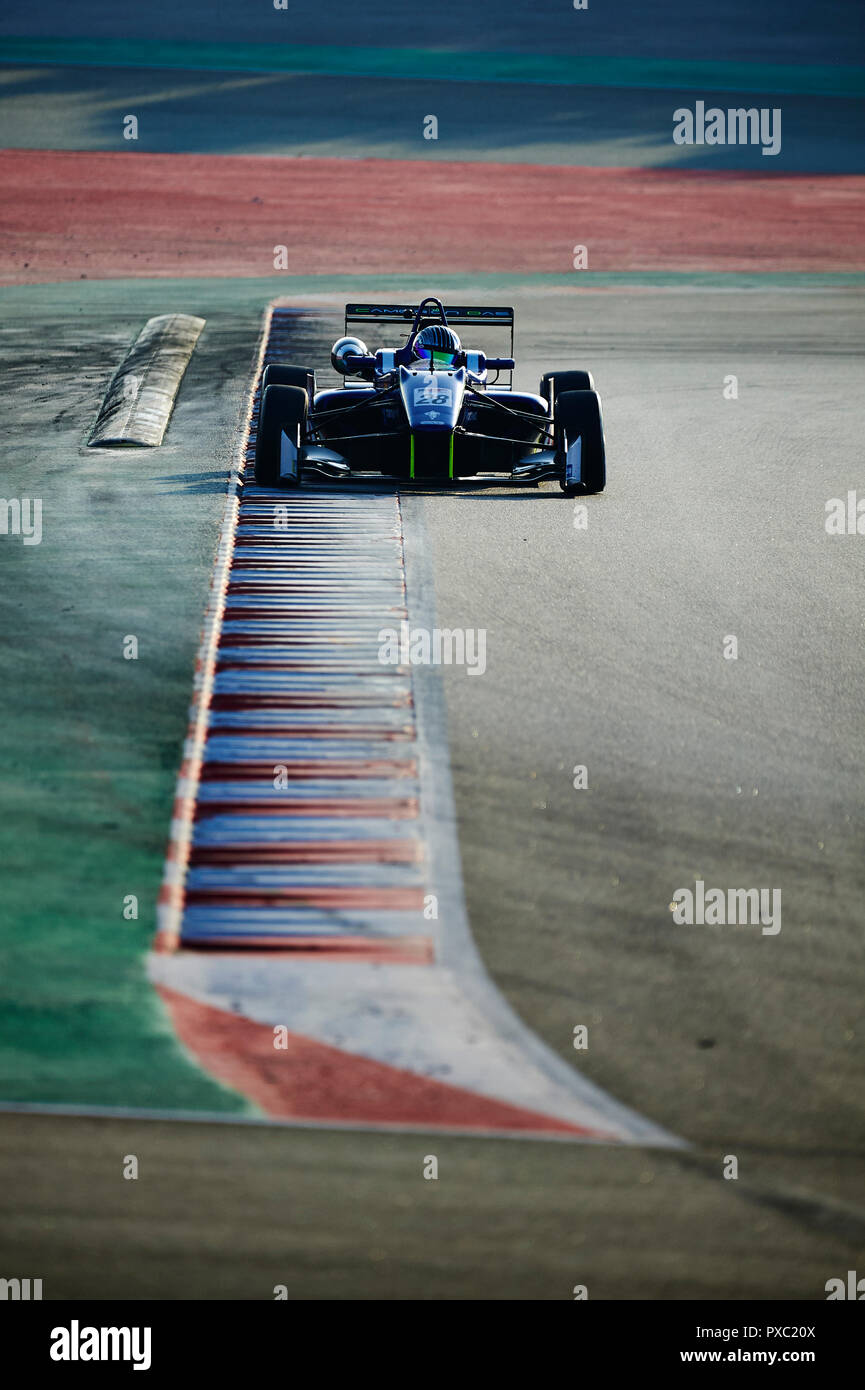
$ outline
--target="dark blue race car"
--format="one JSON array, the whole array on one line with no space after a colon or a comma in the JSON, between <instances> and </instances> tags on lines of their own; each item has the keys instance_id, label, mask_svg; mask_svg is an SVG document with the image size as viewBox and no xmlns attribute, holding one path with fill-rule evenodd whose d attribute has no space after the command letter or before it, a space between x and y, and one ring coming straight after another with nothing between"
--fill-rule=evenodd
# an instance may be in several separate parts
<instances>
[{"instance_id":1,"label":"dark blue race car","mask_svg":"<svg viewBox=\"0 0 865 1390\"><path fill-rule=\"evenodd\" d=\"M272 364L263 371L254 478L261 487L297 488L306 472L334 478L372 473L430 485L451 485L461 478L503 474L520 485L556 478L566 496L597 493L605 487L605 451L600 401L590 372L579 369L545 373L537 394L512 389L514 313L512 307L447 307L431 296L418 305L348 304L345 313L345 335L334 344L331 354L332 367L345 379L342 388L317 390L311 368ZM510 330L510 356L494 358L463 346L457 331L490 327ZM393 325L395 338L402 324L405 340L400 346L372 351L348 329L360 324Z\"/></svg>"}]
</instances>

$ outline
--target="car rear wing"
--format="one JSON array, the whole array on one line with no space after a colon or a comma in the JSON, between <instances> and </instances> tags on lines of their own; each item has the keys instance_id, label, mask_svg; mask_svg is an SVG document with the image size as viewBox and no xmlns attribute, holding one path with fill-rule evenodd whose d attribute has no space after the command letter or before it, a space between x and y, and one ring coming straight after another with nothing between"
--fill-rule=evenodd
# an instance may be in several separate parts
<instances>
[{"instance_id":1,"label":"car rear wing","mask_svg":"<svg viewBox=\"0 0 865 1390\"><path fill-rule=\"evenodd\" d=\"M510 335L510 356L513 356L514 326L514 308L507 306L487 306L445 305L444 310L448 324L456 328L473 327L490 327L508 330ZM418 304L387 304L368 302L345 304L345 334L349 335L350 325L392 322L410 329L418 310ZM421 317L419 327L442 321L437 309L431 308L428 314L426 310Z\"/></svg>"}]
</instances>

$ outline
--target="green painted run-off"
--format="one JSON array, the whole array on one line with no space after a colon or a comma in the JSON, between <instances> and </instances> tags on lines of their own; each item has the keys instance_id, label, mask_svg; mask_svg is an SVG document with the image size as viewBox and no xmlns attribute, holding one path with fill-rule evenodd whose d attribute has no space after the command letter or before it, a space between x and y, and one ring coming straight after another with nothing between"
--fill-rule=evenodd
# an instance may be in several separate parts
<instances>
[{"instance_id":1,"label":"green painted run-off","mask_svg":"<svg viewBox=\"0 0 865 1390\"><path fill-rule=\"evenodd\" d=\"M603 57L561 54L349 46L71 38L5 38L0 41L1 63L275 72L330 76L376 77L385 79L542 84L706 92L739 92L766 95L795 94L853 98L865 94L865 68L851 65L750 63L738 61L684 60L635 57Z\"/></svg>"}]
</instances>

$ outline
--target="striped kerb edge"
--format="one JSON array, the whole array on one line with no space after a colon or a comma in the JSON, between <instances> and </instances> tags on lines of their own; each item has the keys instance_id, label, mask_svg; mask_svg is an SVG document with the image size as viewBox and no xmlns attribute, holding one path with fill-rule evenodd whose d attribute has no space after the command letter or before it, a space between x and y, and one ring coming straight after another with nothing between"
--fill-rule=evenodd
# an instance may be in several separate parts
<instances>
[{"instance_id":1,"label":"striped kerb edge","mask_svg":"<svg viewBox=\"0 0 865 1390\"><path fill-rule=\"evenodd\" d=\"M199 658L150 969L180 1039L205 1069L274 1119L304 1123L450 1130L615 1142L671 1143L668 1136L592 1087L525 1028L495 991L476 954L464 919L456 838L449 842L439 783L448 748L423 729L426 671L379 663L380 631L417 617L407 597L405 539L398 492L393 484L309 486L293 491L262 490L251 481L261 371L267 363L288 360L295 314L278 306L267 317L238 476L229 494Z\"/></svg>"}]
</instances>

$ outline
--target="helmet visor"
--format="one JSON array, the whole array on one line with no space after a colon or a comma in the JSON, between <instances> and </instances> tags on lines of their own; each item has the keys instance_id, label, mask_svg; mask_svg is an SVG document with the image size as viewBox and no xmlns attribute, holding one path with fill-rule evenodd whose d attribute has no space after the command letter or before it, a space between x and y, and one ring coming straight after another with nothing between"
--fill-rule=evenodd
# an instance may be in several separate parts
<instances>
[{"instance_id":1,"label":"helmet visor","mask_svg":"<svg viewBox=\"0 0 865 1390\"><path fill-rule=\"evenodd\" d=\"M449 368L453 366L456 360L457 354L453 351L435 348L431 349L425 345L417 343L414 349L415 355L420 359L428 361L432 360L432 365Z\"/></svg>"}]
</instances>

